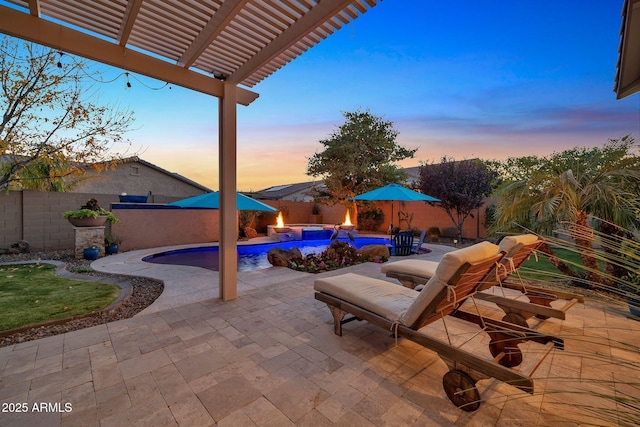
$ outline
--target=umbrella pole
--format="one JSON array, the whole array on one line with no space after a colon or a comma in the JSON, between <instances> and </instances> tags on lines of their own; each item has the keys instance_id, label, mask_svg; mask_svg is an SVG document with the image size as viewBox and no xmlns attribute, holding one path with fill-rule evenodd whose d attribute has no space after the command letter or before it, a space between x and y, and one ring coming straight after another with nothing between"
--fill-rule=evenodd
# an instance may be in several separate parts
<instances>
[{"instance_id":1,"label":"umbrella pole","mask_svg":"<svg viewBox=\"0 0 640 427\"><path fill-rule=\"evenodd\" d=\"M389 235L392 235L393 229L393 221L394 205L394 201L392 201L391 214L389 229Z\"/></svg>"}]
</instances>

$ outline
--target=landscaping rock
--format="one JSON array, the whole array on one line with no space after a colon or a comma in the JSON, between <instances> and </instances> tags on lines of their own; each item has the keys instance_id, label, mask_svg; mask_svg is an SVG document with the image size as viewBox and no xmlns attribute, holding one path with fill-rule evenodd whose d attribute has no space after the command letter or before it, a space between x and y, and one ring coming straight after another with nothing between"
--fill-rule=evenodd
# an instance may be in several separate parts
<instances>
[{"instance_id":1,"label":"landscaping rock","mask_svg":"<svg viewBox=\"0 0 640 427\"><path fill-rule=\"evenodd\" d=\"M388 247L384 245L374 244L366 245L360 248L358 252L364 259L368 260L372 260L384 258L390 258L390 253Z\"/></svg>"},{"instance_id":2,"label":"landscaping rock","mask_svg":"<svg viewBox=\"0 0 640 427\"><path fill-rule=\"evenodd\" d=\"M289 267L289 261L296 258L302 258L302 254L298 248L294 248L290 250L279 248L273 248L269 250L267 255L269 263L274 266Z\"/></svg>"}]
</instances>

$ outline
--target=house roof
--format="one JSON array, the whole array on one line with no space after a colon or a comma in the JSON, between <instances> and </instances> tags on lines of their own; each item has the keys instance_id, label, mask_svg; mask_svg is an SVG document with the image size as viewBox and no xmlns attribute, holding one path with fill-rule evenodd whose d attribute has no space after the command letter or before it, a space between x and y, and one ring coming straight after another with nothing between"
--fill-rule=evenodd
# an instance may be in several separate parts
<instances>
[{"instance_id":1,"label":"house roof","mask_svg":"<svg viewBox=\"0 0 640 427\"><path fill-rule=\"evenodd\" d=\"M250 88L375 5L378 0L165 0L0 0L0 32L28 40L57 49L222 98L224 94L223 80ZM239 90L238 103L248 106L258 95L247 90Z\"/></svg>"},{"instance_id":2,"label":"house roof","mask_svg":"<svg viewBox=\"0 0 640 427\"><path fill-rule=\"evenodd\" d=\"M622 9L622 22L620 32L620 42L618 51L619 55L616 67L617 69L614 88L617 99L621 99L640 91L640 0L625 0Z\"/></svg>"},{"instance_id":3,"label":"house roof","mask_svg":"<svg viewBox=\"0 0 640 427\"><path fill-rule=\"evenodd\" d=\"M313 187L324 186L323 181L309 181L307 182L297 183L274 186L255 192L251 193L253 198L265 200L278 200L294 194L302 192L311 194Z\"/></svg>"}]
</instances>

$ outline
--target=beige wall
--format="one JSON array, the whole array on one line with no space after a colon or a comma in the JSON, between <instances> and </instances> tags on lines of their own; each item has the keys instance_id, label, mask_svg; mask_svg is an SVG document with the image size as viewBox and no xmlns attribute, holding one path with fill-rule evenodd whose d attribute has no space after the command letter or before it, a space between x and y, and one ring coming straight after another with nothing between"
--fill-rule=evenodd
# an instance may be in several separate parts
<instances>
[{"instance_id":1,"label":"beige wall","mask_svg":"<svg viewBox=\"0 0 640 427\"><path fill-rule=\"evenodd\" d=\"M218 212L214 210L182 209L155 209L151 206L142 206L138 209L124 209L118 206L118 195L75 193L62 193L27 191L12 191L8 193L0 193L0 246L6 246L21 240L27 240L34 250L49 250L70 249L74 247L74 228L63 217L64 211L77 209L91 198L96 197L102 207L109 209L112 203L117 204L111 209L121 222L113 226L113 232L123 239L121 250L140 249L167 245L210 242L218 241ZM443 233L455 226L441 208L429 206L423 202L394 202L394 214L396 223L398 210L413 213L412 227L420 230L437 225ZM269 205L285 211L285 223L308 224L313 204L306 202L280 201L265 201ZM462 236L471 239L486 237L484 226L484 209L480 209L480 215L466 220ZM343 222L346 210L343 206L322 206L321 207L322 224L339 224ZM386 219L378 231L387 232L391 207L391 202L379 202ZM260 216L257 229L275 223L276 214L265 213ZM177 198L159 197L161 203L170 202Z\"/></svg>"},{"instance_id":2,"label":"beige wall","mask_svg":"<svg viewBox=\"0 0 640 427\"><path fill-rule=\"evenodd\" d=\"M116 204L111 211L121 222L112 225L112 232L123 239L120 249L124 251L171 245L214 242L219 240L219 230L218 211L211 209L153 209L153 206L137 209L118 209Z\"/></svg>"}]
</instances>

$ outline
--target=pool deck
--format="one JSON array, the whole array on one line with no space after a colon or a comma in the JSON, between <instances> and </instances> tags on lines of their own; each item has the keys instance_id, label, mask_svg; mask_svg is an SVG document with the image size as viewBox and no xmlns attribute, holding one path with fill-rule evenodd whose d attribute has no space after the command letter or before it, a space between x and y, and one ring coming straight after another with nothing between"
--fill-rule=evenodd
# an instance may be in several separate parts
<instances>
[{"instance_id":1,"label":"pool deck","mask_svg":"<svg viewBox=\"0 0 640 427\"><path fill-rule=\"evenodd\" d=\"M442 375L449 369L434 352L405 339L395 340L390 333L365 322L350 322L342 337L334 336L328 307L314 299L313 280L350 272L381 278L380 264L367 263L315 275L280 267L238 273L238 299L226 303L218 299L218 273L194 267L141 263L142 258L158 249L126 252L100 259L91 264L98 271L156 278L164 282L165 292L155 303L133 318L16 345L0 348L0 419L0 426L289 426L349 425L354 426L422 426L427 425L494 426L585 425L593 421L603 425L623 425L623 416L640 419L639 413L603 396L612 395L640 400L639 374L640 322L630 319L620 307L590 298L570 309L565 320L530 321L530 326L565 338L565 351L553 350L534 373L535 392L532 396L492 378L477 383L484 404L476 412L465 413L449 402L442 388ZM478 331L476 326L454 319L446 324L454 337L464 339ZM521 369L530 369L543 349L538 343L521 344L525 359ZM486 337L481 333L466 344L477 354L490 358ZM437 260L451 248L429 244L434 252L417 257ZM424 328L425 333L443 333L434 323ZM17 413L13 403L26 403L27 413Z\"/></svg>"}]
</instances>

